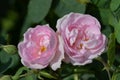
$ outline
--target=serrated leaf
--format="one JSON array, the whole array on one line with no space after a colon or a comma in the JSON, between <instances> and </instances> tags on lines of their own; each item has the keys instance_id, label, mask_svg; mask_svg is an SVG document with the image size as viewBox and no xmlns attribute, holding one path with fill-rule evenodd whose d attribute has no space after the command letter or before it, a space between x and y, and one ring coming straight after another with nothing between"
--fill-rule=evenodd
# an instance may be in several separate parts
<instances>
[{"instance_id":1,"label":"serrated leaf","mask_svg":"<svg viewBox=\"0 0 120 80\"><path fill-rule=\"evenodd\" d=\"M109 38L108 47L107 54L108 58L108 62L109 66L112 66L115 59L115 34L113 33L111 34L110 34Z\"/></svg>"},{"instance_id":2,"label":"serrated leaf","mask_svg":"<svg viewBox=\"0 0 120 80\"><path fill-rule=\"evenodd\" d=\"M85 4L81 4L75 0L60 0L60 1L56 8L55 9L56 14L60 17L65 16L63 15L67 14L71 12L84 13L85 13L85 7L86 9Z\"/></svg>"},{"instance_id":3,"label":"serrated leaf","mask_svg":"<svg viewBox=\"0 0 120 80\"><path fill-rule=\"evenodd\" d=\"M21 37L25 31L29 28L31 24L35 23L39 23L40 21L44 19L48 12L50 8L52 1L53 0L30 0L28 7L28 12L25 22L24 21L23 27L21 33Z\"/></svg>"}]
</instances>

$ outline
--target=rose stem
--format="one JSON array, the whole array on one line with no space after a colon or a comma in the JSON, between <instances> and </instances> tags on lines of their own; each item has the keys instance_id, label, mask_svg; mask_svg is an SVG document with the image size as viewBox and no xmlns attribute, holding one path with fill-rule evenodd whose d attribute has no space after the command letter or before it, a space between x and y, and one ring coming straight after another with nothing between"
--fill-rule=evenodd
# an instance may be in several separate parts
<instances>
[{"instance_id":1,"label":"rose stem","mask_svg":"<svg viewBox=\"0 0 120 80\"><path fill-rule=\"evenodd\" d=\"M74 80L80 80L78 78L78 74L76 73L74 75ZM78 72L77 71L77 69L74 69L74 72Z\"/></svg>"}]
</instances>

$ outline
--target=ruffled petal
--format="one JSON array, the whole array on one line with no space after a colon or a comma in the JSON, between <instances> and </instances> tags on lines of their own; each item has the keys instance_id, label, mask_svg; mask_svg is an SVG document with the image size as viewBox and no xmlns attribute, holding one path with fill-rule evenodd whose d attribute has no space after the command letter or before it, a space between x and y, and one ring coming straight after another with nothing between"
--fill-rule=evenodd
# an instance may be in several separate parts
<instances>
[{"instance_id":1,"label":"ruffled petal","mask_svg":"<svg viewBox=\"0 0 120 80\"><path fill-rule=\"evenodd\" d=\"M59 36L58 35L59 43L58 49L53 59L50 64L50 65L53 70L57 70L55 69L60 68L62 61L64 58L64 54L63 41L61 37Z\"/></svg>"}]
</instances>

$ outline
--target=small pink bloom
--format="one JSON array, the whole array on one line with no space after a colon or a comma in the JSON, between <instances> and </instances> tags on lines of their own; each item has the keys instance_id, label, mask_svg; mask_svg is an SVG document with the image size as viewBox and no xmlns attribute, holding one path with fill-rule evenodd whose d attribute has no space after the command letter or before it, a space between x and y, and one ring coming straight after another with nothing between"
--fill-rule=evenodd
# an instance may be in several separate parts
<instances>
[{"instance_id":1,"label":"small pink bloom","mask_svg":"<svg viewBox=\"0 0 120 80\"><path fill-rule=\"evenodd\" d=\"M103 35L100 31L101 27L100 24L96 18L89 15L77 13L72 13L68 14L63 17L57 21L57 31L59 34L59 36L64 40L60 43L64 45L66 55L65 53L65 60L66 62L70 62L74 65L84 65L92 62L92 59L97 57L102 54L102 53L105 49L106 43L106 39L105 35Z\"/></svg>"},{"instance_id":2,"label":"small pink bloom","mask_svg":"<svg viewBox=\"0 0 120 80\"><path fill-rule=\"evenodd\" d=\"M18 44L19 54L21 58L21 61L23 65L29 67L29 68L38 69L42 69L48 66L49 65L51 65L52 69L55 70L60 67L61 63L61 61L64 57L64 53L61 51L59 47L63 46L60 44L59 43L59 38L58 38L56 33L48 26L50 25L46 25L40 26L42 25L38 25L34 28L29 28L26 33L25 31L24 38L24 40Z\"/></svg>"}]
</instances>

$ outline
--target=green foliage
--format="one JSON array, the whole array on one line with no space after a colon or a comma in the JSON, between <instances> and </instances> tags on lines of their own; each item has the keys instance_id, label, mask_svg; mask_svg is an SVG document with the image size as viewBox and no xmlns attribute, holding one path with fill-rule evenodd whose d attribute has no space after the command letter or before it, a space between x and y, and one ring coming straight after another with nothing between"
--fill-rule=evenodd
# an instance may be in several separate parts
<instances>
[{"instance_id":1,"label":"green foliage","mask_svg":"<svg viewBox=\"0 0 120 80\"><path fill-rule=\"evenodd\" d=\"M112 80L120 80L120 73L116 74L112 77Z\"/></svg>"},{"instance_id":2,"label":"green foliage","mask_svg":"<svg viewBox=\"0 0 120 80\"><path fill-rule=\"evenodd\" d=\"M28 75L18 80L37 80L37 78L35 74L30 74L32 75Z\"/></svg>"},{"instance_id":3,"label":"green foliage","mask_svg":"<svg viewBox=\"0 0 120 80\"><path fill-rule=\"evenodd\" d=\"M50 8L52 0L46 0L48 1L44 0L30 0L28 7L28 11L25 22L24 21L23 27L21 33L22 36L24 32L29 28L31 24L38 23L42 20L44 19L48 12Z\"/></svg>"},{"instance_id":4,"label":"green foliage","mask_svg":"<svg viewBox=\"0 0 120 80\"><path fill-rule=\"evenodd\" d=\"M111 0L110 8L112 11L116 11L120 6L120 0Z\"/></svg>"},{"instance_id":5,"label":"green foliage","mask_svg":"<svg viewBox=\"0 0 120 80\"><path fill-rule=\"evenodd\" d=\"M118 0L117 1L113 0L112 0L110 6L110 8L112 12L111 11L112 15L110 17L110 22L109 23L114 27L115 31L115 35L118 42L120 43L120 34L119 36L120 28L120 7L119 9L120 5L120 1Z\"/></svg>"},{"instance_id":6,"label":"green foliage","mask_svg":"<svg viewBox=\"0 0 120 80\"><path fill-rule=\"evenodd\" d=\"M108 62L109 66L112 66L115 59L115 36L113 32L112 34L110 34L109 38L108 47L107 54L108 58Z\"/></svg>"},{"instance_id":7,"label":"green foliage","mask_svg":"<svg viewBox=\"0 0 120 80\"><path fill-rule=\"evenodd\" d=\"M40 76L41 76L51 79L56 79L53 75L48 73L44 71L40 71Z\"/></svg>"},{"instance_id":8,"label":"green foliage","mask_svg":"<svg viewBox=\"0 0 120 80\"><path fill-rule=\"evenodd\" d=\"M29 70L29 69L25 67L22 67L18 69L18 70L12 78L14 80L18 80L18 79L22 77L20 76L23 72L24 71L26 71L28 74ZM25 76L21 76L23 77L25 77ZM30 75L31 75L31 74L30 73Z\"/></svg>"},{"instance_id":9,"label":"green foliage","mask_svg":"<svg viewBox=\"0 0 120 80\"><path fill-rule=\"evenodd\" d=\"M12 80L11 77L12 76L6 75L5 75L1 77L0 80Z\"/></svg>"},{"instance_id":10,"label":"green foliage","mask_svg":"<svg viewBox=\"0 0 120 80\"><path fill-rule=\"evenodd\" d=\"M8 70L8 69L13 68L17 65L18 65L19 61L19 56L17 54L11 55L2 50L0 52L0 73L3 73Z\"/></svg>"},{"instance_id":11,"label":"green foliage","mask_svg":"<svg viewBox=\"0 0 120 80\"><path fill-rule=\"evenodd\" d=\"M17 48L13 45L4 45L6 46L2 46L3 50L7 52L9 54L15 54L17 52Z\"/></svg>"},{"instance_id":12,"label":"green foliage","mask_svg":"<svg viewBox=\"0 0 120 80\"><path fill-rule=\"evenodd\" d=\"M115 34L118 42L120 43L120 32L119 34L120 30L120 21L116 24L115 29Z\"/></svg>"},{"instance_id":13,"label":"green foliage","mask_svg":"<svg viewBox=\"0 0 120 80\"><path fill-rule=\"evenodd\" d=\"M4 52L5 51L0 51L0 73L2 73L6 71L10 66L12 62L12 61L9 55Z\"/></svg>"},{"instance_id":14,"label":"green foliage","mask_svg":"<svg viewBox=\"0 0 120 80\"><path fill-rule=\"evenodd\" d=\"M118 67L117 68L113 74L112 79L110 80L120 80L120 66Z\"/></svg>"},{"instance_id":15,"label":"green foliage","mask_svg":"<svg viewBox=\"0 0 120 80\"><path fill-rule=\"evenodd\" d=\"M56 14L60 17L64 16L64 15L69 13L72 12L85 13L85 4L81 4L76 1L78 0L60 0L56 8L55 9Z\"/></svg>"},{"instance_id":16,"label":"green foliage","mask_svg":"<svg viewBox=\"0 0 120 80\"><path fill-rule=\"evenodd\" d=\"M6 17L2 19L1 23L3 30L7 31L13 29L16 21L18 18L18 14L14 11L9 11Z\"/></svg>"},{"instance_id":17,"label":"green foliage","mask_svg":"<svg viewBox=\"0 0 120 80\"><path fill-rule=\"evenodd\" d=\"M110 10L109 9L99 8L101 17L101 20L104 25L108 25L109 23L110 22L106 19L110 19L109 18L111 14Z\"/></svg>"},{"instance_id":18,"label":"green foliage","mask_svg":"<svg viewBox=\"0 0 120 80\"><path fill-rule=\"evenodd\" d=\"M118 22L117 19L112 15L111 15L109 20L109 24L113 26L115 31L115 35L118 42L120 43L120 34L119 36L120 28L120 19Z\"/></svg>"}]
</instances>

